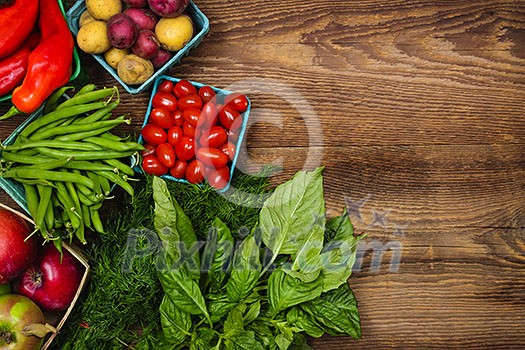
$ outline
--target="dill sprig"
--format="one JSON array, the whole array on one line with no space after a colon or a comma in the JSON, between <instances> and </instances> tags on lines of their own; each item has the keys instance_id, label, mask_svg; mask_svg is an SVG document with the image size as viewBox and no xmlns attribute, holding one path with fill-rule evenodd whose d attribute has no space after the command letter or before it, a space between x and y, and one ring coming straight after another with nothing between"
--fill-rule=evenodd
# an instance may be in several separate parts
<instances>
[{"instance_id":1,"label":"dill sprig","mask_svg":"<svg viewBox=\"0 0 525 350\"><path fill-rule=\"evenodd\" d=\"M52 344L52 349L96 350L101 349L131 349L140 342L147 342L155 337L160 328L159 306L164 295L157 276L156 258L154 254L134 258L131 269L125 273L122 268L126 253L126 245L130 236L137 229L153 229L154 214L152 181L153 177L145 176L142 181L135 184L135 195L132 199L121 192L117 192L111 208L106 208L104 219L107 234L97 236L95 241L91 241L84 251L91 267L91 276L87 287L59 335ZM199 186L176 182L168 182L169 190L190 219L199 238L204 240L213 221L217 216L233 230L242 236L243 229L251 229L256 225L261 205L271 191L268 177L274 169L266 168L257 175L248 175L237 172L232 181L232 190L225 194L219 193L207 185ZM139 239L137 243L139 248L148 243Z\"/></svg>"}]
</instances>

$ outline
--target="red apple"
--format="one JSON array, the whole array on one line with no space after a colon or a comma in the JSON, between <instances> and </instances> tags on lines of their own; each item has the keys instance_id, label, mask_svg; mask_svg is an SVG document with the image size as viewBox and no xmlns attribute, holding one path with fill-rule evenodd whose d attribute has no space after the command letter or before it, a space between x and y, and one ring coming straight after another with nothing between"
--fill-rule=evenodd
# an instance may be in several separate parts
<instances>
[{"instance_id":1,"label":"red apple","mask_svg":"<svg viewBox=\"0 0 525 350\"><path fill-rule=\"evenodd\" d=\"M62 262L60 252L51 244L46 244L34 264L25 271L20 278L13 282L13 289L18 293L27 296L44 310L49 311L61 311L67 309L73 300L82 279L84 268L76 258L66 250L63 251Z\"/></svg>"},{"instance_id":2,"label":"red apple","mask_svg":"<svg viewBox=\"0 0 525 350\"><path fill-rule=\"evenodd\" d=\"M31 238L27 239L31 232L31 227L24 219L12 212L4 208L0 208L0 284L6 283L12 280L21 274L34 260L37 254L38 243L36 238Z\"/></svg>"},{"instance_id":3,"label":"red apple","mask_svg":"<svg viewBox=\"0 0 525 350\"><path fill-rule=\"evenodd\" d=\"M56 332L55 328L45 323L45 319L41 310L35 303L25 296L13 294L0 295L0 349L13 350L35 350L40 348L43 339L48 332Z\"/></svg>"}]
</instances>

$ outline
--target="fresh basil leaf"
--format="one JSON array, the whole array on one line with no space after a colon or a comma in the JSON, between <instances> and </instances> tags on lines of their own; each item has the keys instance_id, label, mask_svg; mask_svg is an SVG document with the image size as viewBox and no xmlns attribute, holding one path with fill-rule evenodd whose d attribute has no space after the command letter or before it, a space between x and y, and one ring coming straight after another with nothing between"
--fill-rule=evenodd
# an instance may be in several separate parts
<instances>
[{"instance_id":1,"label":"fresh basil leaf","mask_svg":"<svg viewBox=\"0 0 525 350\"><path fill-rule=\"evenodd\" d=\"M289 350L312 350L313 348L308 344L307 339L302 333L297 333L295 334L294 335L294 340L290 347L289 346Z\"/></svg>"},{"instance_id":2,"label":"fresh basil leaf","mask_svg":"<svg viewBox=\"0 0 525 350\"><path fill-rule=\"evenodd\" d=\"M243 317L245 325L246 324L248 324L256 320L260 313L261 308L261 304L260 300L257 300L257 301L251 304L248 308L246 312Z\"/></svg>"},{"instance_id":3,"label":"fresh basil leaf","mask_svg":"<svg viewBox=\"0 0 525 350\"><path fill-rule=\"evenodd\" d=\"M165 338L173 346L181 344L191 335L190 330L192 326L192 322L190 314L181 310L173 303L169 297L165 296L164 297L159 309L162 328Z\"/></svg>"},{"instance_id":4,"label":"fresh basil leaf","mask_svg":"<svg viewBox=\"0 0 525 350\"><path fill-rule=\"evenodd\" d=\"M292 337L292 340L288 339L285 335L281 333L282 334L277 335L275 339L275 342L280 350L287 350L292 343L293 339Z\"/></svg>"},{"instance_id":5,"label":"fresh basil leaf","mask_svg":"<svg viewBox=\"0 0 525 350\"><path fill-rule=\"evenodd\" d=\"M311 172L300 171L290 180L278 186L273 193L266 201L261 210L259 220L259 226L264 244L270 249L273 255L265 269L265 271L271 266L279 254L291 254L293 261L290 271L304 271L306 281L310 281L316 278L312 273L317 273L320 267L317 259L322 247L324 236L325 204L323 193L322 172L324 168L320 167ZM304 277L298 274L293 277Z\"/></svg>"},{"instance_id":6,"label":"fresh basil leaf","mask_svg":"<svg viewBox=\"0 0 525 350\"><path fill-rule=\"evenodd\" d=\"M220 349L217 347L219 339L218 334L215 330L207 328L200 328L195 332L193 333L192 338L190 344L190 350L201 350Z\"/></svg>"},{"instance_id":7,"label":"fresh basil leaf","mask_svg":"<svg viewBox=\"0 0 525 350\"><path fill-rule=\"evenodd\" d=\"M210 315L212 322L219 322L223 317L227 315L229 311L237 305L237 303L233 303L227 300L216 300L208 302L208 307Z\"/></svg>"},{"instance_id":8,"label":"fresh basil leaf","mask_svg":"<svg viewBox=\"0 0 525 350\"><path fill-rule=\"evenodd\" d=\"M229 312L223 328L225 338L230 338L239 333L244 332L244 323L243 314L246 308L245 305L240 304L235 307Z\"/></svg>"},{"instance_id":9,"label":"fresh basil leaf","mask_svg":"<svg viewBox=\"0 0 525 350\"><path fill-rule=\"evenodd\" d=\"M351 275L353 266L356 260L357 245L362 236L354 236L353 226L345 209L342 216L331 218L327 223L326 228L327 234L331 239L327 241L321 255L321 261L324 277L324 281L323 292L335 289L346 283Z\"/></svg>"},{"instance_id":10,"label":"fresh basil leaf","mask_svg":"<svg viewBox=\"0 0 525 350\"><path fill-rule=\"evenodd\" d=\"M255 339L255 335L253 331L244 331L239 333L232 337L225 340L225 345L226 349L237 350L264 350L263 345Z\"/></svg>"},{"instance_id":11,"label":"fresh basil leaf","mask_svg":"<svg viewBox=\"0 0 525 350\"><path fill-rule=\"evenodd\" d=\"M234 241L230 230L225 223L218 218L216 218L213 223L208 235L208 240L204 249L202 262L203 266L202 270L208 272L208 282L210 285L210 290L214 292L218 291L223 286L230 268L233 253Z\"/></svg>"},{"instance_id":12,"label":"fresh basil leaf","mask_svg":"<svg viewBox=\"0 0 525 350\"><path fill-rule=\"evenodd\" d=\"M164 180L158 177L154 177L152 186L153 188L153 197L155 204L155 209L154 226L161 240L166 254L171 256L174 262L183 262L191 273L191 278L198 280L200 277L200 265L197 239L190 220L176 201L171 195Z\"/></svg>"},{"instance_id":13,"label":"fresh basil leaf","mask_svg":"<svg viewBox=\"0 0 525 350\"><path fill-rule=\"evenodd\" d=\"M209 321L209 316L204 298L197 282L191 278L190 274L183 268L179 268L177 269L171 269L163 271L159 271L159 279L166 295L182 310L190 314L195 315L203 314Z\"/></svg>"},{"instance_id":14,"label":"fresh basil leaf","mask_svg":"<svg viewBox=\"0 0 525 350\"><path fill-rule=\"evenodd\" d=\"M270 276L268 283L268 296L271 314L275 315L289 307L314 299L320 296L322 292L323 282L323 277L321 274L315 281L308 283L302 281L287 274L280 269L276 269Z\"/></svg>"},{"instance_id":15,"label":"fresh basil leaf","mask_svg":"<svg viewBox=\"0 0 525 350\"><path fill-rule=\"evenodd\" d=\"M310 318L304 311L297 306L294 306L288 311L287 316L287 320L288 324L292 325L300 329L310 336L315 338L319 338L325 334L325 330L317 323L315 319Z\"/></svg>"},{"instance_id":16,"label":"fresh basil leaf","mask_svg":"<svg viewBox=\"0 0 525 350\"><path fill-rule=\"evenodd\" d=\"M327 332L332 335L341 335L346 334L351 336L356 339L361 338L361 332L360 319L357 307L357 302L353 293L348 284L344 284L337 289L322 294L320 298L316 299L300 305L301 308L313 319L322 324Z\"/></svg>"},{"instance_id":17,"label":"fresh basil leaf","mask_svg":"<svg viewBox=\"0 0 525 350\"><path fill-rule=\"evenodd\" d=\"M250 235L243 241L238 249L235 253L231 274L226 285L226 289L228 298L231 302L240 302L250 294L257 283L260 276L261 270L260 255L259 248L254 237Z\"/></svg>"}]
</instances>

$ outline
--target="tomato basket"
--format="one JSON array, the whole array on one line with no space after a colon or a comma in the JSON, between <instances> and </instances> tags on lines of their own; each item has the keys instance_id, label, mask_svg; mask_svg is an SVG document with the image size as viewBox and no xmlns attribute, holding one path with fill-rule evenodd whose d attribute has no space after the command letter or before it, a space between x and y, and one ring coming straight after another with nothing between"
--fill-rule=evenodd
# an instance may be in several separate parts
<instances>
[{"instance_id":1,"label":"tomato basket","mask_svg":"<svg viewBox=\"0 0 525 350\"><path fill-rule=\"evenodd\" d=\"M229 175L229 180L226 186L221 189L217 189L218 192L225 192L229 189L239 155L243 140L246 132L251 106L251 101L247 97L247 102L248 104L245 112L241 113L243 119L239 131L238 138L233 143L235 146L235 153L231 161ZM174 85L184 79L177 78L170 76L162 75L157 77L152 91L142 127L143 129L148 123L150 114L153 108L152 101L161 83L166 80L171 81ZM207 85L199 82L189 81L195 88L199 89L204 86L209 86L215 93L219 99L226 97L234 92ZM182 179L176 178L168 174L160 176L166 180L189 183L186 179ZM134 168L137 173L142 173L143 169L141 168L139 159L135 159L131 162L136 165ZM145 141L142 135L139 135L138 143L145 144Z\"/></svg>"},{"instance_id":2,"label":"tomato basket","mask_svg":"<svg viewBox=\"0 0 525 350\"><path fill-rule=\"evenodd\" d=\"M45 321L56 328L57 333L50 333L44 340L41 350L45 350L49 348L54 339L58 336L61 328L66 323L68 318L76 304L79 297L86 285L90 271L90 266L87 260L76 246L63 243L62 247L70 253L84 267L84 271L80 283L73 300L67 309L61 312L48 312L44 311ZM34 222L28 217L16 210L0 202L0 207L10 211L19 216L26 221L32 226L34 226Z\"/></svg>"},{"instance_id":3,"label":"tomato basket","mask_svg":"<svg viewBox=\"0 0 525 350\"><path fill-rule=\"evenodd\" d=\"M78 52L76 47L75 46L73 53L72 73L69 81L72 81L76 79L79 75L81 71L81 66ZM11 99L12 95L13 94L5 94L7 95L0 96L0 102L5 101ZM66 15L65 8L63 0L59 0L58 2L64 16Z\"/></svg>"},{"instance_id":4,"label":"tomato basket","mask_svg":"<svg viewBox=\"0 0 525 350\"><path fill-rule=\"evenodd\" d=\"M105 60L103 54L96 54L92 55L98 63L106 69L122 86L128 93L135 94L141 93L152 86L156 78L164 74L173 66L179 63L185 57L189 55L190 51L198 46L202 42L203 38L209 31L209 20L200 10L193 1L191 1L185 12L190 16L193 22L195 31L192 39L187 45L180 50L175 52L172 58L160 68L156 70L152 76L143 83L139 85L129 85L123 82L118 75L116 70L109 65ZM76 37L79 32L79 20L81 15L86 9L85 0L78 0L66 14L66 18L69 24L70 29Z\"/></svg>"}]
</instances>

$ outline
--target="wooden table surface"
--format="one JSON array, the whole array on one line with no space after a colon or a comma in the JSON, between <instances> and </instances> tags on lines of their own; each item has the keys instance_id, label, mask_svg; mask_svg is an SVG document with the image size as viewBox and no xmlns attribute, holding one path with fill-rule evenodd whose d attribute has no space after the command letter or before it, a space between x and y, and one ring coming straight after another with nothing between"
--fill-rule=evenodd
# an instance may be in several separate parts
<instances>
[{"instance_id":1,"label":"wooden table surface","mask_svg":"<svg viewBox=\"0 0 525 350\"><path fill-rule=\"evenodd\" d=\"M238 165L245 171L252 171L266 163L280 164L283 169L271 180L278 184L299 170L325 165L325 192L329 214L336 214L347 206L357 231L370 234L360 250L356 270L350 281L358 297L364 338L356 342L349 338L325 338L311 342L315 349L525 349L525 1L511 0L394 1L374 0L289 0L278 2L259 0L230 1L209 0L196 3L209 18L211 29L200 46L169 72L175 76L248 93L253 105L245 151ZM133 130L138 130L144 116L150 93L131 95L123 93L120 112L130 111L134 121ZM91 80L101 87L117 84L90 56L81 55ZM14 118L1 123L0 138L5 138L24 118ZM2 191L0 202L13 203ZM2 103L0 113L9 107Z\"/></svg>"}]
</instances>

